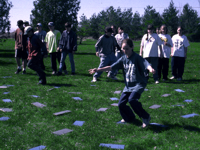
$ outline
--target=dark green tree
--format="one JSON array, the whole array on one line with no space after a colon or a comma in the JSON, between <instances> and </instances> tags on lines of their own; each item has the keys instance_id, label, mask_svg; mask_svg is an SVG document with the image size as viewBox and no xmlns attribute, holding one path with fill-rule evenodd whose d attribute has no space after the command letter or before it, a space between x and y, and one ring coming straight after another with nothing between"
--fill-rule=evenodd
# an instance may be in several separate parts
<instances>
[{"instance_id":1,"label":"dark green tree","mask_svg":"<svg viewBox=\"0 0 200 150\"><path fill-rule=\"evenodd\" d=\"M142 28L141 25L142 25L141 22L141 18L139 12L136 11L134 15L133 16L132 23L131 28L132 26L132 30L131 34L128 35L133 38L135 40L140 39L143 35L145 33L141 33Z\"/></svg>"},{"instance_id":2,"label":"dark green tree","mask_svg":"<svg viewBox=\"0 0 200 150\"><path fill-rule=\"evenodd\" d=\"M31 11L32 13L30 17L32 26L35 27L38 22L42 23L43 25L43 29L47 31L49 30L48 27L48 22L54 22L55 26L55 28L61 32L65 29L63 25L67 22L71 22L73 25L73 29L75 30L78 24L77 18L77 14L80 8L80 0L36 0L32 3L34 4L34 9Z\"/></svg>"},{"instance_id":3,"label":"dark green tree","mask_svg":"<svg viewBox=\"0 0 200 150\"><path fill-rule=\"evenodd\" d=\"M180 24L184 29L184 34L186 34L186 35L190 41L198 41L200 40L199 33L199 25L200 21L199 20L197 11L193 9L192 8L192 7L188 5L190 4L185 4L183 8L183 10L179 18L180 20Z\"/></svg>"},{"instance_id":4,"label":"dark green tree","mask_svg":"<svg viewBox=\"0 0 200 150\"><path fill-rule=\"evenodd\" d=\"M177 33L177 28L179 19L178 14L179 12L174 5L174 2L171 0L170 4L169 4L168 8L164 9L164 11L162 15L163 19L163 24L164 24L168 27L169 33L167 34L170 34L172 36Z\"/></svg>"},{"instance_id":5,"label":"dark green tree","mask_svg":"<svg viewBox=\"0 0 200 150\"><path fill-rule=\"evenodd\" d=\"M3 34L7 31L9 34L10 28L9 13L12 6L14 6L11 4L13 3L8 0L0 0L0 34ZM5 41L6 36L0 36L0 43L4 41Z\"/></svg>"},{"instance_id":6,"label":"dark green tree","mask_svg":"<svg viewBox=\"0 0 200 150\"><path fill-rule=\"evenodd\" d=\"M148 23L149 24L153 24L155 28L158 27L160 27L162 23L162 19L161 15L157 12L155 11L157 10L153 9L153 6L149 6L148 4L147 8L143 8L145 9L144 14L142 18L142 24L144 34L147 30Z\"/></svg>"}]
</instances>

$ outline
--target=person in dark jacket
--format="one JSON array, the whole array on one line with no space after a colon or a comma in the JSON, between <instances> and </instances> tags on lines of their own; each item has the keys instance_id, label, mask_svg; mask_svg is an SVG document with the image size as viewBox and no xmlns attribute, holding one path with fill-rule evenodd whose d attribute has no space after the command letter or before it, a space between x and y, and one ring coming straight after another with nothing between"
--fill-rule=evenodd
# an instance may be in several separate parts
<instances>
[{"instance_id":1,"label":"person in dark jacket","mask_svg":"<svg viewBox=\"0 0 200 150\"><path fill-rule=\"evenodd\" d=\"M39 77L39 81L40 80L38 84L46 84L46 75L42 68L41 67L40 63L41 63L42 54L43 55L45 56L43 57L47 57L47 51L46 47L39 38L39 37L35 35L32 27L31 26L27 26L25 29L24 34L29 36L28 45L28 53L29 51L28 58L28 67L33 70L36 71Z\"/></svg>"},{"instance_id":2,"label":"person in dark jacket","mask_svg":"<svg viewBox=\"0 0 200 150\"><path fill-rule=\"evenodd\" d=\"M59 43L59 47L61 54L61 58L60 63L59 70L57 74L58 76L62 74L62 71L63 67L67 54L69 55L69 59L71 64L71 72L72 70L71 74L74 75L75 75L75 71L74 54L76 50L77 52L77 37L76 33L71 30L71 23L67 22L66 24L65 22L65 29L67 30L64 30L61 36L60 42Z\"/></svg>"}]
</instances>

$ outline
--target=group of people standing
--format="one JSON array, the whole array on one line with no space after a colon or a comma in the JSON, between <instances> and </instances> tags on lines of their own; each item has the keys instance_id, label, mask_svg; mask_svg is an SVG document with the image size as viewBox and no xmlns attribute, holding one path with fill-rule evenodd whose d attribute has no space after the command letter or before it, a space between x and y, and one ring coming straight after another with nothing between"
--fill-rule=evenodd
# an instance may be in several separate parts
<instances>
[{"instance_id":1,"label":"group of people standing","mask_svg":"<svg viewBox=\"0 0 200 150\"><path fill-rule=\"evenodd\" d=\"M46 75L44 71L45 70L45 66L43 60L43 58L47 57L48 53L50 54L51 62L52 74L55 75L62 75L62 71L66 74L68 74L65 63L66 56L69 55L69 57L71 65L72 75L75 75L75 66L73 54L77 51L77 38L76 33L71 30L71 27L73 25L69 22L65 23L65 29L62 34L57 30L55 30L55 26L53 22L48 22L49 32L46 33L43 29L42 31L42 25L41 23L37 23L37 30L35 33L33 27L29 26L30 25L26 23L28 22L22 22L24 21L20 20L17 22L18 28L15 33L15 56L17 64L17 70L14 74L19 74L22 70L20 63L20 59L22 59L23 66L23 70L22 74L26 74L26 63L29 68L37 72L37 73L39 77L39 83L37 84L46 84ZM58 61L59 65L59 69L57 72L57 67L56 60ZM28 65L27 63L27 59L28 61Z\"/></svg>"},{"instance_id":2,"label":"group of people standing","mask_svg":"<svg viewBox=\"0 0 200 150\"><path fill-rule=\"evenodd\" d=\"M184 66L187 55L187 47L190 46L186 36L181 33L183 29L181 26L177 27L177 34L172 37L167 34L167 29L166 25L161 25L159 34L153 33L154 29L153 25L148 25L147 29L147 33L143 36L140 47L140 51L139 55L134 52L134 46L133 41L129 39L127 35L120 33L121 26L118 29L119 35L112 36L113 32L114 26L108 27L105 28L105 34L100 37L95 46L96 48L96 55L100 57L100 64L98 68L90 69L89 72L90 74L94 74L92 82L96 82L98 77L100 76L103 71L109 71L108 76L116 80L117 78L113 75L116 75L116 70L122 69L124 78L125 86L119 101L118 105L120 113L122 117L121 122L134 122L135 116L133 112L130 107L126 105L128 101L131 107L134 111L143 121L142 128L146 128L150 122L151 118L149 114L143 109L142 104L138 101L147 84L149 76L149 72L153 73L153 77L157 85L161 76L161 71L163 74L163 80L166 81L167 80L169 65L169 59L172 55L171 67L172 65L172 77L169 79L176 79L181 82L184 70ZM121 55L117 59L114 54L116 49L116 56Z\"/></svg>"}]
</instances>

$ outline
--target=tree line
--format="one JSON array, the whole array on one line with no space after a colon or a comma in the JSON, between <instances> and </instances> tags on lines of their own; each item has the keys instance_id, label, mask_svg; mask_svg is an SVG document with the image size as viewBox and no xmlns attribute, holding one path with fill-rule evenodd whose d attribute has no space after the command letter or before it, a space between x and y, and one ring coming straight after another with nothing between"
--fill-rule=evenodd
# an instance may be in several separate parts
<instances>
[{"instance_id":1,"label":"tree line","mask_svg":"<svg viewBox=\"0 0 200 150\"><path fill-rule=\"evenodd\" d=\"M172 0L168 7L164 10L162 14L156 11L153 7L148 5L144 10L144 15L141 16L137 11L133 14L132 9L125 9L123 12L119 6L116 10L112 5L107 9L102 11L96 15L97 14L93 14L88 20L84 14L80 17L80 21L77 28L77 33L80 38L91 36L97 40L103 33L104 35L104 30L105 26L115 25L116 27L122 26L127 34L128 33L129 37L134 40L140 40L147 31L147 25L152 24L156 27L160 27L164 23L168 28L168 34L172 36L177 33L177 26L181 25L184 29L184 33L188 38L191 41L195 42L200 41L200 19L196 10L192 9L192 7L187 4L184 5L182 12L181 12L174 6L174 2Z\"/></svg>"}]
</instances>

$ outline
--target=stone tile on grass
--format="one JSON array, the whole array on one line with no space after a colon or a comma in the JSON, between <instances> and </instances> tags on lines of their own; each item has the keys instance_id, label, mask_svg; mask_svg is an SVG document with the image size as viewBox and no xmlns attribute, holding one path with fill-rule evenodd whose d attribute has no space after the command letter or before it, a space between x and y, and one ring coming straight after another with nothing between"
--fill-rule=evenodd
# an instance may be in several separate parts
<instances>
[{"instance_id":1,"label":"stone tile on grass","mask_svg":"<svg viewBox=\"0 0 200 150\"><path fill-rule=\"evenodd\" d=\"M112 103L114 104L110 104L113 106L118 106L118 103Z\"/></svg>"},{"instance_id":2,"label":"stone tile on grass","mask_svg":"<svg viewBox=\"0 0 200 150\"><path fill-rule=\"evenodd\" d=\"M110 144L100 143L99 147L103 146L101 147L107 147L113 149L124 149L125 147L125 145L114 144Z\"/></svg>"},{"instance_id":3,"label":"stone tile on grass","mask_svg":"<svg viewBox=\"0 0 200 150\"><path fill-rule=\"evenodd\" d=\"M180 117L186 118L195 117L193 116L198 116L200 115L194 113L192 114L183 115Z\"/></svg>"},{"instance_id":4,"label":"stone tile on grass","mask_svg":"<svg viewBox=\"0 0 200 150\"><path fill-rule=\"evenodd\" d=\"M162 127L166 127L168 126L157 123L150 123L150 125Z\"/></svg>"},{"instance_id":5,"label":"stone tile on grass","mask_svg":"<svg viewBox=\"0 0 200 150\"><path fill-rule=\"evenodd\" d=\"M192 100L184 100L184 102L189 102L187 103L194 101Z\"/></svg>"},{"instance_id":6,"label":"stone tile on grass","mask_svg":"<svg viewBox=\"0 0 200 150\"><path fill-rule=\"evenodd\" d=\"M31 104L35 105L33 106L40 107L41 108L47 106L38 102L35 102Z\"/></svg>"},{"instance_id":7,"label":"stone tile on grass","mask_svg":"<svg viewBox=\"0 0 200 150\"><path fill-rule=\"evenodd\" d=\"M46 148L47 147L42 145L40 146L29 149L30 150L41 150Z\"/></svg>"},{"instance_id":8,"label":"stone tile on grass","mask_svg":"<svg viewBox=\"0 0 200 150\"><path fill-rule=\"evenodd\" d=\"M95 111L105 111L109 108L101 108L97 110Z\"/></svg>"},{"instance_id":9,"label":"stone tile on grass","mask_svg":"<svg viewBox=\"0 0 200 150\"><path fill-rule=\"evenodd\" d=\"M86 121L75 121L73 124L73 125L78 126L82 126L85 122Z\"/></svg>"},{"instance_id":10,"label":"stone tile on grass","mask_svg":"<svg viewBox=\"0 0 200 150\"><path fill-rule=\"evenodd\" d=\"M162 95L162 97L167 97L171 95L172 94L166 94Z\"/></svg>"},{"instance_id":11,"label":"stone tile on grass","mask_svg":"<svg viewBox=\"0 0 200 150\"><path fill-rule=\"evenodd\" d=\"M114 94L120 94L122 92L120 91L115 91Z\"/></svg>"},{"instance_id":12,"label":"stone tile on grass","mask_svg":"<svg viewBox=\"0 0 200 150\"><path fill-rule=\"evenodd\" d=\"M175 91L180 92L186 92L180 89L175 89Z\"/></svg>"},{"instance_id":13,"label":"stone tile on grass","mask_svg":"<svg viewBox=\"0 0 200 150\"><path fill-rule=\"evenodd\" d=\"M53 134L60 135L66 134L73 131L74 130L66 129L67 128L53 132Z\"/></svg>"},{"instance_id":14,"label":"stone tile on grass","mask_svg":"<svg viewBox=\"0 0 200 150\"><path fill-rule=\"evenodd\" d=\"M162 107L160 106L162 105L158 105L156 104L151 106L148 108L155 109Z\"/></svg>"},{"instance_id":15,"label":"stone tile on grass","mask_svg":"<svg viewBox=\"0 0 200 150\"><path fill-rule=\"evenodd\" d=\"M120 100L118 98L114 97L109 99L113 100L112 101L116 100Z\"/></svg>"},{"instance_id":16,"label":"stone tile on grass","mask_svg":"<svg viewBox=\"0 0 200 150\"><path fill-rule=\"evenodd\" d=\"M2 117L1 116L0 121L5 121L11 119L8 117Z\"/></svg>"},{"instance_id":17,"label":"stone tile on grass","mask_svg":"<svg viewBox=\"0 0 200 150\"><path fill-rule=\"evenodd\" d=\"M71 97L75 100L83 100L79 97Z\"/></svg>"},{"instance_id":18,"label":"stone tile on grass","mask_svg":"<svg viewBox=\"0 0 200 150\"><path fill-rule=\"evenodd\" d=\"M7 88L7 86L0 86L0 88L3 88L1 89L6 88Z\"/></svg>"},{"instance_id":19,"label":"stone tile on grass","mask_svg":"<svg viewBox=\"0 0 200 150\"><path fill-rule=\"evenodd\" d=\"M57 116L59 115L63 115L63 114L71 112L70 110L64 110L66 111L63 111L59 112L53 114Z\"/></svg>"},{"instance_id":20,"label":"stone tile on grass","mask_svg":"<svg viewBox=\"0 0 200 150\"><path fill-rule=\"evenodd\" d=\"M0 108L0 111L7 112L11 112L13 110L9 108Z\"/></svg>"},{"instance_id":21,"label":"stone tile on grass","mask_svg":"<svg viewBox=\"0 0 200 150\"><path fill-rule=\"evenodd\" d=\"M34 95L29 95L32 97L34 97L37 98L41 96Z\"/></svg>"},{"instance_id":22,"label":"stone tile on grass","mask_svg":"<svg viewBox=\"0 0 200 150\"><path fill-rule=\"evenodd\" d=\"M11 92L5 92L2 94L9 94Z\"/></svg>"},{"instance_id":23,"label":"stone tile on grass","mask_svg":"<svg viewBox=\"0 0 200 150\"><path fill-rule=\"evenodd\" d=\"M8 102L12 102L12 100L8 99L4 99L1 101Z\"/></svg>"}]
</instances>

